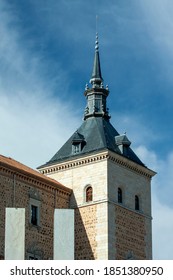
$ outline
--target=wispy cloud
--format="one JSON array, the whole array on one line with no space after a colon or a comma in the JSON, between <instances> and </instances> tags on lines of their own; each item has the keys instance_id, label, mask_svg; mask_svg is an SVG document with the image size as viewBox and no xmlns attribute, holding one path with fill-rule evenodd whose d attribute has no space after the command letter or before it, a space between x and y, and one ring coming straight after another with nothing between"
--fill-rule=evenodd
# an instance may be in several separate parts
<instances>
[{"instance_id":1,"label":"wispy cloud","mask_svg":"<svg viewBox=\"0 0 173 280\"><path fill-rule=\"evenodd\" d=\"M143 162L146 163L149 168L153 169L157 172L157 176L154 179L154 190L155 194L158 198L159 201L164 205L166 205L172 208L173 202L173 175L172 171L173 161L173 150L169 152L171 153L164 159L160 159L158 155L153 151L148 149L144 146L138 146L135 150L136 152L140 157Z\"/></svg>"},{"instance_id":2,"label":"wispy cloud","mask_svg":"<svg viewBox=\"0 0 173 280\"><path fill-rule=\"evenodd\" d=\"M172 252L173 244L172 234L173 228L173 218L172 220L173 214L173 209L167 205L163 205L158 199L155 192L155 194L153 194L152 206L153 204L153 259L167 260L168 259L172 260L173 258Z\"/></svg>"},{"instance_id":3,"label":"wispy cloud","mask_svg":"<svg viewBox=\"0 0 173 280\"><path fill-rule=\"evenodd\" d=\"M140 1L140 3L145 21L145 25L147 29L147 32L150 38L150 43L153 48L152 52L153 56L157 61L158 69L158 73L159 77L163 83L165 82L173 84L172 80L173 62L173 38L172 34L173 24L173 16L172 18L173 10L172 0L161 1L163 0L155 0L151 1L147 0L145 1ZM167 94L167 92L163 92L163 94ZM161 71L162 75L159 75Z\"/></svg>"},{"instance_id":4,"label":"wispy cloud","mask_svg":"<svg viewBox=\"0 0 173 280\"><path fill-rule=\"evenodd\" d=\"M24 163L34 167L48 160L48 156L52 156L78 123L73 109L73 105L69 100L64 104L58 96L53 96L51 90L57 88L65 94L68 89L68 81L64 72L59 68L56 79L51 79L51 82L40 74L44 66L44 61L39 55L24 48L24 43L21 39L21 35L16 27L11 25L14 20L13 14L6 12L7 8L2 12L1 23L1 34L0 57L1 64L0 71L0 123L3 133L0 141L1 153L15 158ZM69 118L71 121L69 124Z\"/></svg>"},{"instance_id":5,"label":"wispy cloud","mask_svg":"<svg viewBox=\"0 0 173 280\"><path fill-rule=\"evenodd\" d=\"M131 142L133 147L137 147L141 145L145 145L145 146L149 147L159 140L161 137L160 133L153 133L152 126L148 123L146 119L144 119L142 114L138 115L137 113L131 112L132 113L124 112L118 112L111 114L112 116L111 121L112 123L116 128L120 134L126 132Z\"/></svg>"},{"instance_id":6,"label":"wispy cloud","mask_svg":"<svg viewBox=\"0 0 173 280\"><path fill-rule=\"evenodd\" d=\"M173 150L170 154L165 160L159 158L157 154L151 150L149 150L144 146L140 146L135 149L135 151L139 156L141 160L146 163L148 167L156 171L157 175L152 179L152 205L153 227L153 259L173 259L172 251L173 243L172 237L173 225L173 206L172 208L173 202L173 190L172 186L173 178L172 170L173 162Z\"/></svg>"}]
</instances>

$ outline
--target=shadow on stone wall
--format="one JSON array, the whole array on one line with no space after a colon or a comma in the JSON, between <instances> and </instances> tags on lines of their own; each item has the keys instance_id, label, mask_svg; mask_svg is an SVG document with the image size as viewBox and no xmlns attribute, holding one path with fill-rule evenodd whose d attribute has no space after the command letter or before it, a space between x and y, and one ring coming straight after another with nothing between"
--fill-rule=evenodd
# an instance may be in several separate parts
<instances>
[{"instance_id":1,"label":"shadow on stone wall","mask_svg":"<svg viewBox=\"0 0 173 280\"><path fill-rule=\"evenodd\" d=\"M84 211L80 211L84 209L75 209L75 259L78 260L93 260L95 259L94 254L94 248L91 247L91 240L89 240L90 234L89 231L90 231L90 227L93 227L87 221L86 223L82 220L84 220L87 213L86 213L88 209L85 209L85 211L86 212L81 214L80 212L84 212Z\"/></svg>"},{"instance_id":2,"label":"shadow on stone wall","mask_svg":"<svg viewBox=\"0 0 173 280\"><path fill-rule=\"evenodd\" d=\"M79 208L77 207L77 203L75 199L74 195L72 192L71 201L74 205L70 208L74 208L75 212L75 260L92 260L96 259L96 248L97 246L96 241L96 208L94 204L93 206L91 202Z\"/></svg>"}]
</instances>

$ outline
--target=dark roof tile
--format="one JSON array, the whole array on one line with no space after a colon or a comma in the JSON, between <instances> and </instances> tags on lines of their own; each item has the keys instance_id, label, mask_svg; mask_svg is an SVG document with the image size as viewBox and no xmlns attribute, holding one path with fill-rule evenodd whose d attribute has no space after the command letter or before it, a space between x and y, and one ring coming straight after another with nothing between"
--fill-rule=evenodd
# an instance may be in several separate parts
<instances>
[{"instance_id":1,"label":"dark roof tile","mask_svg":"<svg viewBox=\"0 0 173 280\"><path fill-rule=\"evenodd\" d=\"M77 157L81 156L95 152L107 149L119 154L143 166L144 165L130 147L131 146L126 146L126 151L123 155L116 142L115 136L120 136L119 134L109 121L101 117L92 117L85 120L79 128L68 140L52 158L45 164L39 167L40 168L48 166L54 164ZM80 151L76 154L73 151L72 147L73 141L76 137L80 140L84 140L85 142ZM124 137L125 139L128 137Z\"/></svg>"}]
</instances>

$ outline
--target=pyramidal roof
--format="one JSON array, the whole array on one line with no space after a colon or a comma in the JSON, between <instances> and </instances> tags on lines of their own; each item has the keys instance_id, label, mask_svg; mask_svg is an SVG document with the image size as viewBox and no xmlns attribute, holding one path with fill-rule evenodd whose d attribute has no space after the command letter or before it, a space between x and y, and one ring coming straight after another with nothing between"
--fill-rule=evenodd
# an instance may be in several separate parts
<instances>
[{"instance_id":1,"label":"pyramidal roof","mask_svg":"<svg viewBox=\"0 0 173 280\"><path fill-rule=\"evenodd\" d=\"M80 127L73 134L67 141L47 163L38 168L41 168L75 158L95 153L100 151L109 150L119 154L143 166L145 166L130 147L131 143L125 134L120 135L112 125L110 122L110 117L107 106L107 97L109 94L108 86L104 87L103 83L103 79L101 74L101 70L99 52L98 34L96 34L95 51L93 69L90 81L91 87L86 86L84 94L86 98L86 106L84 114L84 120Z\"/></svg>"}]
</instances>

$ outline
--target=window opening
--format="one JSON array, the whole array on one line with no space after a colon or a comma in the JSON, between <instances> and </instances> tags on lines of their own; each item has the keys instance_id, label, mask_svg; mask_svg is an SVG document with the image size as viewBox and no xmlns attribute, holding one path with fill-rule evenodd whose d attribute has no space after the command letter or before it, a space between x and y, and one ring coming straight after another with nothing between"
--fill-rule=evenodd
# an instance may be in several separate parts
<instances>
[{"instance_id":1,"label":"window opening","mask_svg":"<svg viewBox=\"0 0 173 280\"><path fill-rule=\"evenodd\" d=\"M135 210L139 210L139 198L136 194L135 197Z\"/></svg>"},{"instance_id":2,"label":"window opening","mask_svg":"<svg viewBox=\"0 0 173 280\"><path fill-rule=\"evenodd\" d=\"M118 188L118 203L122 203L122 192L121 188Z\"/></svg>"},{"instance_id":3,"label":"window opening","mask_svg":"<svg viewBox=\"0 0 173 280\"><path fill-rule=\"evenodd\" d=\"M29 256L29 260L38 260L38 258L34 256Z\"/></svg>"},{"instance_id":4,"label":"window opening","mask_svg":"<svg viewBox=\"0 0 173 280\"><path fill-rule=\"evenodd\" d=\"M34 205L31 205L31 222L32 224L37 226L38 224L38 207Z\"/></svg>"},{"instance_id":5,"label":"window opening","mask_svg":"<svg viewBox=\"0 0 173 280\"><path fill-rule=\"evenodd\" d=\"M88 188L87 186L86 193L86 202L88 202L92 201L93 197L91 196L93 196L92 192L92 188L90 185Z\"/></svg>"},{"instance_id":6,"label":"window opening","mask_svg":"<svg viewBox=\"0 0 173 280\"><path fill-rule=\"evenodd\" d=\"M79 143L75 144L73 146L73 153L75 154L80 152L81 150L81 144Z\"/></svg>"}]
</instances>

